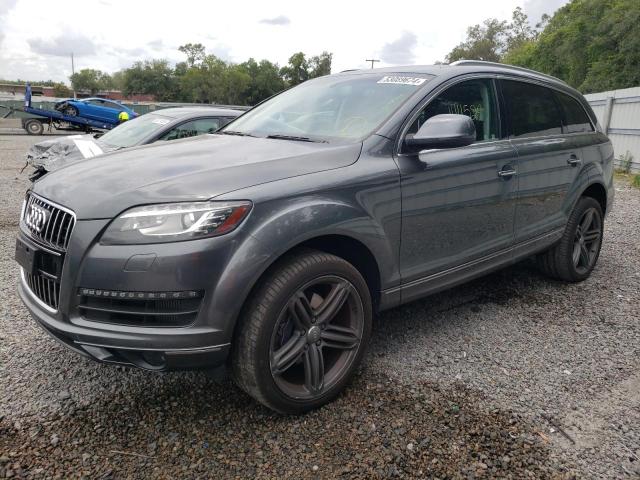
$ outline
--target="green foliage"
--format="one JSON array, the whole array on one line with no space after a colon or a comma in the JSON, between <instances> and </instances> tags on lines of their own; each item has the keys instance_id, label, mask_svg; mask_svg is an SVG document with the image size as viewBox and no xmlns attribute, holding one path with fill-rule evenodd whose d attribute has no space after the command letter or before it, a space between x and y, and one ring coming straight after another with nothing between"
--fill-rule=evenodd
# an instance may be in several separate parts
<instances>
[{"instance_id":1,"label":"green foliage","mask_svg":"<svg viewBox=\"0 0 640 480\"><path fill-rule=\"evenodd\" d=\"M633 155L628 151L626 151L625 154L621 154L618 159L619 165L618 169L620 173L629 174L631 170L633 163Z\"/></svg>"},{"instance_id":2,"label":"green foliage","mask_svg":"<svg viewBox=\"0 0 640 480\"><path fill-rule=\"evenodd\" d=\"M204 61L206 57L206 53L205 48L202 44L198 43L195 44L189 43L179 47L178 50L183 53L187 56L187 65L190 67L198 66Z\"/></svg>"},{"instance_id":3,"label":"green foliage","mask_svg":"<svg viewBox=\"0 0 640 480\"><path fill-rule=\"evenodd\" d=\"M288 85L293 86L297 85L309 79L309 65L303 52L299 52L292 55L289 59L288 65L281 69L281 74Z\"/></svg>"},{"instance_id":4,"label":"green foliage","mask_svg":"<svg viewBox=\"0 0 640 480\"><path fill-rule=\"evenodd\" d=\"M640 22L640 2L636 0L573 0L550 17L544 14L541 22L534 28L530 27L527 17L519 7L513 12L511 24L488 18L483 24L470 27L467 32L467 39L452 50L446 58L449 62L464 58L495 61L531 68L560 78L585 93L631 87L640 84L640 37L637 33L637 26Z\"/></svg>"},{"instance_id":5,"label":"green foliage","mask_svg":"<svg viewBox=\"0 0 640 480\"><path fill-rule=\"evenodd\" d=\"M207 54L205 47L201 44L188 43L179 47L180 51L186 55L186 61L177 63L173 68L166 60L153 60L135 63L132 67L112 75L111 83L118 86L126 95L137 93L152 94L160 101L179 101L201 103L253 105L289 87L311 78L328 74L331 70L332 54L325 52L307 59L304 53L300 52L293 55L287 66L281 68L276 64L266 60L257 61L251 58L245 62L238 64L227 62L211 54Z\"/></svg>"},{"instance_id":6,"label":"green foliage","mask_svg":"<svg viewBox=\"0 0 640 480\"><path fill-rule=\"evenodd\" d=\"M67 86L62 83L56 83L53 85L54 89L54 96L60 98L65 98L70 97L72 96L72 92Z\"/></svg>"},{"instance_id":7,"label":"green foliage","mask_svg":"<svg viewBox=\"0 0 640 480\"><path fill-rule=\"evenodd\" d=\"M472 60L470 59L498 62L505 48L508 24L504 21L499 21L496 19L487 19L483 23L472 26L467 29L467 39L455 47L445 58L448 63L463 59Z\"/></svg>"},{"instance_id":8,"label":"green foliage","mask_svg":"<svg viewBox=\"0 0 640 480\"><path fill-rule=\"evenodd\" d=\"M245 92L245 99L246 103L253 105L285 89L285 81L280 75L280 70L278 65L266 60L262 60L258 64L252 57L249 60L239 65L239 68L243 70L250 78L250 82Z\"/></svg>"},{"instance_id":9,"label":"green foliage","mask_svg":"<svg viewBox=\"0 0 640 480\"><path fill-rule=\"evenodd\" d=\"M640 175L635 175L632 182L632 185L637 188L640 188Z\"/></svg>"},{"instance_id":10,"label":"green foliage","mask_svg":"<svg viewBox=\"0 0 640 480\"><path fill-rule=\"evenodd\" d=\"M70 76L72 86L75 91L88 91L92 94L98 93L98 91L110 89L112 88L111 76L107 73L93 69L83 69Z\"/></svg>"},{"instance_id":11,"label":"green foliage","mask_svg":"<svg viewBox=\"0 0 640 480\"><path fill-rule=\"evenodd\" d=\"M52 80L40 81L20 80L22 79L14 80L8 80L0 79L0 84L17 85L24 85L28 83L32 85L54 87L56 84L56 82Z\"/></svg>"},{"instance_id":12,"label":"green foliage","mask_svg":"<svg viewBox=\"0 0 640 480\"><path fill-rule=\"evenodd\" d=\"M170 101L174 99L178 91L178 83L173 69L167 60L157 59L152 60L138 61L131 67L124 70L122 82L124 95L137 94L154 94L159 101Z\"/></svg>"}]
</instances>

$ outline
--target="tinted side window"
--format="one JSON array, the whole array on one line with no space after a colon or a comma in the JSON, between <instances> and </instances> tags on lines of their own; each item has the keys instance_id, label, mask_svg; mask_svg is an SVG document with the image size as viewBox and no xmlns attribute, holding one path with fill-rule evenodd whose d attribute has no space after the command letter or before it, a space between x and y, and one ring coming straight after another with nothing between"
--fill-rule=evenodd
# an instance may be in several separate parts
<instances>
[{"instance_id":1,"label":"tinted side window","mask_svg":"<svg viewBox=\"0 0 640 480\"><path fill-rule=\"evenodd\" d=\"M494 95L494 91L490 79L479 79L462 82L449 88L432 100L421 112L409 129L407 134L415 134L425 121L436 115L443 114L459 114L468 116L473 120L476 130L476 140L480 141L498 138L498 117Z\"/></svg>"},{"instance_id":2,"label":"tinted side window","mask_svg":"<svg viewBox=\"0 0 640 480\"><path fill-rule=\"evenodd\" d=\"M564 122L563 129L564 133L572 133L589 132L593 131L593 127L583 107L580 105L578 101L568 95L556 92L556 96L560 102L564 115Z\"/></svg>"},{"instance_id":3,"label":"tinted side window","mask_svg":"<svg viewBox=\"0 0 640 480\"><path fill-rule=\"evenodd\" d=\"M213 133L220 128L220 122L218 118L204 118L190 121L178 126L165 134L160 140L172 140L194 136L209 133Z\"/></svg>"},{"instance_id":4,"label":"tinted side window","mask_svg":"<svg viewBox=\"0 0 640 480\"><path fill-rule=\"evenodd\" d=\"M551 90L541 86L522 82L506 80L502 82L503 93L509 114L510 132L512 137L544 136L562 133L561 113Z\"/></svg>"},{"instance_id":5,"label":"tinted side window","mask_svg":"<svg viewBox=\"0 0 640 480\"><path fill-rule=\"evenodd\" d=\"M122 105L119 104L115 102L111 102L105 101L103 104L104 107L111 108L120 111L124 110L123 109Z\"/></svg>"}]
</instances>

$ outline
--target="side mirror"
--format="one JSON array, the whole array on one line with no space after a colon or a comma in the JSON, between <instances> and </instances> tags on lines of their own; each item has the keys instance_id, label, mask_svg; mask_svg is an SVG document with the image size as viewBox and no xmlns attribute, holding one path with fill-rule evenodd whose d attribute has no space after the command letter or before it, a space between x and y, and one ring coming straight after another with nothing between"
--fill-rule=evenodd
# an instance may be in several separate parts
<instances>
[{"instance_id":1,"label":"side mirror","mask_svg":"<svg viewBox=\"0 0 640 480\"><path fill-rule=\"evenodd\" d=\"M405 145L415 148L418 147L422 149L435 148L452 148L466 146L471 144L476 141L476 132L474 123L468 116L456 114L440 114L432 117L427 120L413 136L407 136L404 141Z\"/></svg>"}]
</instances>

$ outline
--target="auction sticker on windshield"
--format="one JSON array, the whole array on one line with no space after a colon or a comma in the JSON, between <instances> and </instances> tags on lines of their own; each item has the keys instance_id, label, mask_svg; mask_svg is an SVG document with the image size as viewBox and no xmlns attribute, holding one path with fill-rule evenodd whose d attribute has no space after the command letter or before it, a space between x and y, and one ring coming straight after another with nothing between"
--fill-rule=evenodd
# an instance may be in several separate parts
<instances>
[{"instance_id":1,"label":"auction sticker on windshield","mask_svg":"<svg viewBox=\"0 0 640 480\"><path fill-rule=\"evenodd\" d=\"M399 84L419 86L427 80L424 78L415 77L399 76L385 76L376 83L389 84Z\"/></svg>"}]
</instances>

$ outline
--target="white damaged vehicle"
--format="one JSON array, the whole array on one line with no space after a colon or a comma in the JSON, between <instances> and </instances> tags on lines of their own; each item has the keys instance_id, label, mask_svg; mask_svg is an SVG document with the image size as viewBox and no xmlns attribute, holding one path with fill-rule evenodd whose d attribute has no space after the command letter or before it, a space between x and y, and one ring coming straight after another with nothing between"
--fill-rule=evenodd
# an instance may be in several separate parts
<instances>
[{"instance_id":1,"label":"white damaged vehicle","mask_svg":"<svg viewBox=\"0 0 640 480\"><path fill-rule=\"evenodd\" d=\"M195 106L170 108L148 113L120 125L104 134L79 134L62 137L55 137L33 145L26 154L26 163L35 169L30 177L33 182L47 173L77 162L117 150L151 143L161 140L167 141L215 132L243 113L246 107L230 108Z\"/></svg>"}]
</instances>

